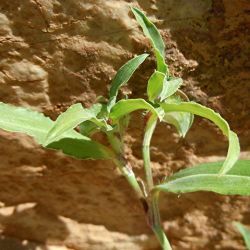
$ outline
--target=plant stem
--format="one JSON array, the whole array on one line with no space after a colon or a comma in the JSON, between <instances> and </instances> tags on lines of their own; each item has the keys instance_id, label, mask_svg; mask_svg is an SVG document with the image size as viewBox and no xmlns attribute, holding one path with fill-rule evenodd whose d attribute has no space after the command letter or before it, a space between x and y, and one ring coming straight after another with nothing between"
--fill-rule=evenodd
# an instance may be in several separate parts
<instances>
[{"instance_id":1,"label":"plant stem","mask_svg":"<svg viewBox=\"0 0 250 250\"><path fill-rule=\"evenodd\" d=\"M129 165L124 162L126 161L119 159L121 160L114 159L114 162L121 172L128 182L135 192L138 198L143 202L142 200L145 200L145 198L140 186L134 174L134 173Z\"/></svg>"},{"instance_id":2,"label":"plant stem","mask_svg":"<svg viewBox=\"0 0 250 250\"><path fill-rule=\"evenodd\" d=\"M153 133L157 123L157 118L155 115L151 114L150 113L150 117L148 119L146 124L144 137L143 144L142 155L143 153L144 166L146 178L148 193L148 206L149 204L148 217L149 223L151 228L155 234L160 243L163 250L172 250L172 249L168 240L161 225L161 221L159 209L158 204L158 193L152 193L151 190L153 189L154 185L152 174L152 171L150 157L150 144Z\"/></svg>"},{"instance_id":3,"label":"plant stem","mask_svg":"<svg viewBox=\"0 0 250 250\"><path fill-rule=\"evenodd\" d=\"M149 209L149 214L151 227L155 234L161 245L163 250L172 250L171 246L167 238L161 225L161 219L158 204L158 193L156 193L151 196L151 201Z\"/></svg>"},{"instance_id":4,"label":"plant stem","mask_svg":"<svg viewBox=\"0 0 250 250\"><path fill-rule=\"evenodd\" d=\"M113 160L115 164L126 179L135 192L137 196L141 202L145 211L146 211L148 206L143 192L136 178L132 169L126 161L124 157L124 146L122 140L121 142L121 138L117 138L115 134L113 133L108 133L108 139L114 151L116 156Z\"/></svg>"},{"instance_id":5,"label":"plant stem","mask_svg":"<svg viewBox=\"0 0 250 250\"><path fill-rule=\"evenodd\" d=\"M147 188L148 193L150 193L150 191L153 187L154 186L152 174L150 158L150 144L153 133L157 122L157 118L155 115L151 114L147 121L145 131L143 142L143 146L142 151L144 163L144 167L146 178Z\"/></svg>"}]
</instances>

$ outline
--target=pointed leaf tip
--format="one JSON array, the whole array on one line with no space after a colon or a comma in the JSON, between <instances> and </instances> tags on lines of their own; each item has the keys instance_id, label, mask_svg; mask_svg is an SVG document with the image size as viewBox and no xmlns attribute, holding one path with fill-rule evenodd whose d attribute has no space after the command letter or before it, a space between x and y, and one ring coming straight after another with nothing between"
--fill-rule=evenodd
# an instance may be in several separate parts
<instances>
[{"instance_id":1,"label":"pointed leaf tip","mask_svg":"<svg viewBox=\"0 0 250 250\"><path fill-rule=\"evenodd\" d=\"M110 111L113 105L115 104L119 89L120 89L120 87L126 84L132 76L135 71L145 60L149 55L149 54L144 53L144 54L137 56L133 58L123 65L117 72L114 78L111 83L111 87L109 93L109 101L107 106L107 110Z\"/></svg>"},{"instance_id":2,"label":"pointed leaf tip","mask_svg":"<svg viewBox=\"0 0 250 250\"><path fill-rule=\"evenodd\" d=\"M71 106L64 112L60 115L58 117L49 131L47 135L45 140L44 145L45 146L53 142L54 141L64 133L68 131L73 129L82 122L88 120L89 120L94 117L95 117L95 111L92 112L86 109L84 109L80 103L76 103L78 104L74 104Z\"/></svg>"},{"instance_id":3,"label":"pointed leaf tip","mask_svg":"<svg viewBox=\"0 0 250 250\"><path fill-rule=\"evenodd\" d=\"M217 113L213 110L211 109L194 102L181 102L179 103L163 103L161 106L167 114L167 112L186 112L203 117L211 121L220 128L224 135L228 137L229 145L226 159L220 171L220 175L224 175L225 174L233 167L235 163L238 159L240 151L240 146L238 138L236 134L232 131L231 131L229 126L227 122Z\"/></svg>"},{"instance_id":4,"label":"pointed leaf tip","mask_svg":"<svg viewBox=\"0 0 250 250\"><path fill-rule=\"evenodd\" d=\"M162 38L160 33L156 27L146 16L142 11L137 8L133 7L131 9L138 23L141 27L146 37L150 40L153 47L157 63L157 70L163 73L168 75L169 74L167 65L165 62L165 45Z\"/></svg>"},{"instance_id":5,"label":"pointed leaf tip","mask_svg":"<svg viewBox=\"0 0 250 250\"><path fill-rule=\"evenodd\" d=\"M24 133L34 138L36 142L40 144L44 144L48 133L53 127L55 123L49 117L45 117L44 114L28 109L22 107L18 107L0 102L0 129L11 132L17 132ZM62 150L66 154L77 158L84 159L105 159L112 158L112 154L109 149L102 145L98 143L93 141L89 138L80 134L73 130L69 130L61 135L53 143L46 146L47 148L54 149Z\"/></svg>"}]
</instances>

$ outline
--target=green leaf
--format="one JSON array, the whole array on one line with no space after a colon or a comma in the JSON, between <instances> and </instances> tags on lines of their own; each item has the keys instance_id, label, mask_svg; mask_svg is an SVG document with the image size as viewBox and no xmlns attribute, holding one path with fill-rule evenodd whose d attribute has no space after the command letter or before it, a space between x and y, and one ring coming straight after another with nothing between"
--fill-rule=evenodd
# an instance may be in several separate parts
<instances>
[{"instance_id":1,"label":"green leaf","mask_svg":"<svg viewBox=\"0 0 250 250\"><path fill-rule=\"evenodd\" d=\"M166 64L164 59L165 57L165 46L162 38L159 32L156 27L139 9L132 7L131 9L137 21L142 28L144 33L146 37L150 39L151 42L154 49L155 54L157 62L157 70L163 73L168 75L168 68Z\"/></svg>"},{"instance_id":2,"label":"green leaf","mask_svg":"<svg viewBox=\"0 0 250 250\"><path fill-rule=\"evenodd\" d=\"M200 191L208 191L215 192L220 194L229 195L250 195L250 176L226 175L219 176L218 174L196 174L198 175L193 175L171 180L165 183L155 186L154 191L162 191L176 193L186 193Z\"/></svg>"},{"instance_id":3,"label":"green leaf","mask_svg":"<svg viewBox=\"0 0 250 250\"><path fill-rule=\"evenodd\" d=\"M118 125L118 129L121 136L122 137L124 136L127 129L129 125L130 119L131 118L130 115L126 115L124 116L120 119L119 120Z\"/></svg>"},{"instance_id":4,"label":"green leaf","mask_svg":"<svg viewBox=\"0 0 250 250\"><path fill-rule=\"evenodd\" d=\"M150 111L155 114L161 119L164 114L163 110L155 108L150 104L143 99L129 99L125 100L121 100L116 103L111 110L110 114L110 118L113 122L117 121L122 117L134 111L143 109L146 110Z\"/></svg>"},{"instance_id":5,"label":"green leaf","mask_svg":"<svg viewBox=\"0 0 250 250\"><path fill-rule=\"evenodd\" d=\"M79 125L80 131L80 133L85 136L90 136L99 131L100 129L100 127L91 121L89 120L83 122Z\"/></svg>"},{"instance_id":6,"label":"green leaf","mask_svg":"<svg viewBox=\"0 0 250 250\"><path fill-rule=\"evenodd\" d=\"M174 126L181 137L185 137L188 131L192 125L194 117L194 115L190 113L186 112L181 112L177 111L179 112L166 112L164 117L163 120L164 121ZM181 101L181 99L179 97L175 96L171 96L165 101L168 103L180 103Z\"/></svg>"},{"instance_id":7,"label":"green leaf","mask_svg":"<svg viewBox=\"0 0 250 250\"><path fill-rule=\"evenodd\" d=\"M162 91L164 83L165 76L166 75L158 71L155 71L151 76L148 81L147 89L147 93L148 95L149 101L154 102L154 100L158 98L160 95Z\"/></svg>"},{"instance_id":8,"label":"green leaf","mask_svg":"<svg viewBox=\"0 0 250 250\"><path fill-rule=\"evenodd\" d=\"M29 110L21 107L17 107L0 102L0 128L7 131L12 132L20 132L28 134L30 136L34 137L36 141L41 145L44 141L47 133L51 127L53 122L49 118L38 112Z\"/></svg>"},{"instance_id":9,"label":"green leaf","mask_svg":"<svg viewBox=\"0 0 250 250\"><path fill-rule=\"evenodd\" d=\"M86 109L83 110L88 110L88 112L89 112L95 117L96 117L102 112L103 112L105 104L98 103L94 103L96 104L93 104L90 108ZM76 103L75 105L77 105Z\"/></svg>"},{"instance_id":10,"label":"green leaf","mask_svg":"<svg viewBox=\"0 0 250 250\"><path fill-rule=\"evenodd\" d=\"M166 122L172 125L176 128L178 132L181 137L185 137L192 124L193 120L193 118L192 114L188 113L180 112L168 112L170 113L166 113L163 119Z\"/></svg>"},{"instance_id":11,"label":"green leaf","mask_svg":"<svg viewBox=\"0 0 250 250\"><path fill-rule=\"evenodd\" d=\"M79 125L80 131L81 134L87 136L91 136L95 133L99 131L107 132L112 130L114 129L111 125L107 124L106 120L104 119L100 119L92 118L91 120L87 120L83 122Z\"/></svg>"},{"instance_id":12,"label":"green leaf","mask_svg":"<svg viewBox=\"0 0 250 250\"><path fill-rule=\"evenodd\" d=\"M53 126L49 131L47 135L46 140L44 144L45 146L51 143L64 133L70 130L71 130L81 123L85 121L90 119L95 118L95 112L91 112L91 110L84 109L80 103L78 103L69 107L65 112L58 116Z\"/></svg>"},{"instance_id":13,"label":"green leaf","mask_svg":"<svg viewBox=\"0 0 250 250\"><path fill-rule=\"evenodd\" d=\"M162 101L176 93L176 92L180 87L183 82L184 81L180 78L173 78L169 80L165 79L164 83L160 96L160 101Z\"/></svg>"},{"instance_id":14,"label":"green leaf","mask_svg":"<svg viewBox=\"0 0 250 250\"><path fill-rule=\"evenodd\" d=\"M113 130L113 127L108 124L107 123L107 112L106 114L107 108L107 104L101 103L95 103L97 104L93 104L91 107L87 109L92 115L93 113L93 118L90 119L92 120L87 120L80 124L80 129L82 134L86 133L88 131L83 132L83 129L85 129L89 130L90 133L94 132L94 126L96 131L101 130L105 132Z\"/></svg>"},{"instance_id":15,"label":"green leaf","mask_svg":"<svg viewBox=\"0 0 250 250\"><path fill-rule=\"evenodd\" d=\"M109 125L106 122L106 104L100 103L95 103L97 104L93 104L90 108L87 109L93 116L94 117L89 120L87 120L79 124L80 132L82 135L89 136L96 132L101 130L108 131L112 130L113 128Z\"/></svg>"},{"instance_id":16,"label":"green leaf","mask_svg":"<svg viewBox=\"0 0 250 250\"><path fill-rule=\"evenodd\" d=\"M148 82L147 91L149 101L153 102L158 99L159 99L161 103L162 101L171 96L178 90L182 83L183 82L181 78L173 78L169 80L167 79L166 75L158 71L155 71L151 76Z\"/></svg>"},{"instance_id":17,"label":"green leaf","mask_svg":"<svg viewBox=\"0 0 250 250\"><path fill-rule=\"evenodd\" d=\"M175 179L194 175L205 174L218 174L218 173L221 168L223 164L223 161L219 161L221 162L216 162L199 164L199 165L188 168L183 169L169 177L170 181ZM229 170L227 174L230 175L246 176L250 176L250 160L238 160L230 170Z\"/></svg>"},{"instance_id":18,"label":"green leaf","mask_svg":"<svg viewBox=\"0 0 250 250\"><path fill-rule=\"evenodd\" d=\"M236 227L243 237L248 250L250 250L250 230L248 229L240 223L239 222L235 222L233 223L235 227Z\"/></svg>"},{"instance_id":19,"label":"green leaf","mask_svg":"<svg viewBox=\"0 0 250 250\"><path fill-rule=\"evenodd\" d=\"M109 94L109 102L107 107L109 112L112 107L115 104L118 93L119 90L121 86L127 83L135 71L144 61L148 56L148 54L143 54L138 56L137 56L130 60L119 69L116 74L111 84L111 86Z\"/></svg>"},{"instance_id":20,"label":"green leaf","mask_svg":"<svg viewBox=\"0 0 250 250\"><path fill-rule=\"evenodd\" d=\"M71 106L63 113L59 116L58 117L55 122L53 127L48 132L46 140L44 144L45 146L53 142L54 141L64 133L68 131L73 129L80 124L85 121L91 121L97 125L97 126L105 128L107 130L112 130L112 127L106 124L106 122L102 119L98 119L96 116L100 113L102 109L102 105L100 104L95 104L91 107L88 109L83 108L81 104L79 103Z\"/></svg>"},{"instance_id":21,"label":"green leaf","mask_svg":"<svg viewBox=\"0 0 250 250\"><path fill-rule=\"evenodd\" d=\"M83 137L81 139L79 138L74 138L65 136L65 137L53 142L46 146L47 148L51 149L60 150L65 154L73 157L79 159L112 159L114 156L112 152L106 147L99 143Z\"/></svg>"},{"instance_id":22,"label":"green leaf","mask_svg":"<svg viewBox=\"0 0 250 250\"><path fill-rule=\"evenodd\" d=\"M225 161L219 173L222 175L223 174L227 173L233 166L238 159L240 151L240 147L238 138L236 134L230 130L228 123L217 113L215 112L211 109L203 106L197 103L191 102L183 102L178 104L170 103L164 103L160 106L164 109L165 112L188 112L208 119L218 126L220 128L224 135L228 137L229 142L229 146L227 156Z\"/></svg>"},{"instance_id":23,"label":"green leaf","mask_svg":"<svg viewBox=\"0 0 250 250\"><path fill-rule=\"evenodd\" d=\"M218 172L223 164L223 162L218 162L201 164L193 167L182 170L167 178L166 182L163 183L155 187L155 190L162 191L172 192L177 193L183 193L199 191L210 191L226 195L229 194L250 195L250 160L238 160L231 170L225 175L219 177Z\"/></svg>"},{"instance_id":24,"label":"green leaf","mask_svg":"<svg viewBox=\"0 0 250 250\"><path fill-rule=\"evenodd\" d=\"M16 106L0 103L0 128L7 131L12 132L19 132L24 133L34 138L36 142L40 144L44 144L48 132L53 126L54 122L50 118L46 117L41 113L20 107L14 107ZM83 159L105 159L112 158L112 154L109 149L98 143L93 141L89 138L82 135L73 130L72 130L65 133L58 137L58 141L52 144L48 145L48 148L60 149L65 153L69 155ZM70 142L73 147L77 142L78 148L74 154L74 147L70 148L65 142ZM82 150L81 154L79 153L80 148L84 149L88 148L88 147L95 150L86 151ZM72 142L76 140L76 143Z\"/></svg>"}]
</instances>

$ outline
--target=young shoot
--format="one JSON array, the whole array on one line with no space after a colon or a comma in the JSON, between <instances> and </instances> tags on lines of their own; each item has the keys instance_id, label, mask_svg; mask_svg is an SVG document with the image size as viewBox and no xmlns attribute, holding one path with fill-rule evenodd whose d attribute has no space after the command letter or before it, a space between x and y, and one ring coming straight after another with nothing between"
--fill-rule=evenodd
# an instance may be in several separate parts
<instances>
[{"instance_id":1,"label":"young shoot","mask_svg":"<svg viewBox=\"0 0 250 250\"><path fill-rule=\"evenodd\" d=\"M33 138L41 145L46 148L60 150L67 155L80 159L107 160L112 160L134 191L143 206L146 218L159 243L164 250L173 249L161 225L161 220L158 205L159 192L166 192L178 194L200 191L208 191L226 195L250 195L250 162L245 160L238 161L240 150L238 137L230 128L226 120L213 110L198 103L188 100L187 96L182 92L181 87L183 80L172 75L165 60L165 46L160 33L155 26L145 15L142 11L136 8L130 8L145 35L150 41L156 62L156 68L148 80L146 91L148 98L122 99L118 100L118 93L122 85L127 84L134 72L150 55L144 54L136 56L130 60L119 69L112 81L107 102L96 103L89 108L85 108L79 103L72 105L54 121L40 113L20 107L16 107L5 103L0 103L0 128L7 131L25 133ZM225 161L205 164L185 169L165 178L163 182L155 184L152 173L152 167L150 157L150 147L153 134L157 124L161 122L167 123L174 127L181 137L185 137L192 125L195 115L208 119L217 126L228 140L228 149ZM125 156L123 139L130 122L131 113L138 110L146 112L144 134L142 145L142 152L145 178L137 177ZM109 142L109 147L94 140L93 136L96 132L103 133Z\"/></svg>"}]
</instances>

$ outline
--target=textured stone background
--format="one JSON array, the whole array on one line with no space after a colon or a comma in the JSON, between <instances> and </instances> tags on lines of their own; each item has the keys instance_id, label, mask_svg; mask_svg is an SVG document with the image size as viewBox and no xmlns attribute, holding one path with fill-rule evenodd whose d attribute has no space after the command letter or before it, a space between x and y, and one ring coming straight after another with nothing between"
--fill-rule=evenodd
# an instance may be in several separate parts
<instances>
[{"instance_id":1,"label":"textured stone background","mask_svg":"<svg viewBox=\"0 0 250 250\"><path fill-rule=\"evenodd\" d=\"M184 90L191 99L213 108L221 113L239 135L243 152L242 157L249 158L250 126L249 114L250 106L250 75L249 71L250 41L250 0L130 0L0 0L0 101L30 108L41 111L54 118L72 104L80 101L86 106L91 105L99 95L107 95L110 82L116 70L124 63L135 55L150 50L149 43L138 27L129 10L130 5L138 6L145 11L160 29L166 43L166 58L173 74L184 78ZM52 151L46 151L39 147L28 136L0 131L0 250L70 250L128 249L139 250L160 249L157 242L147 226L139 204L127 184L110 162L77 161ZM230 197L220 196L210 193L195 193L181 196L169 195L162 196L161 209L164 227L175 250L245 249L241 238L233 228L231 223L234 219L250 226L250 199L245 197ZM156 180L171 172L196 163L221 159L225 156L227 143L218 130L208 122L198 118L186 139L180 139L173 129L165 125L160 125L153 138L152 155ZM142 118L137 115L137 121L132 125L126 138L128 149L128 157L138 174L142 176L141 144ZM129 86L123 90L131 96L144 96L147 78L153 71L154 62L152 57L140 69L131 80Z\"/></svg>"}]
</instances>

